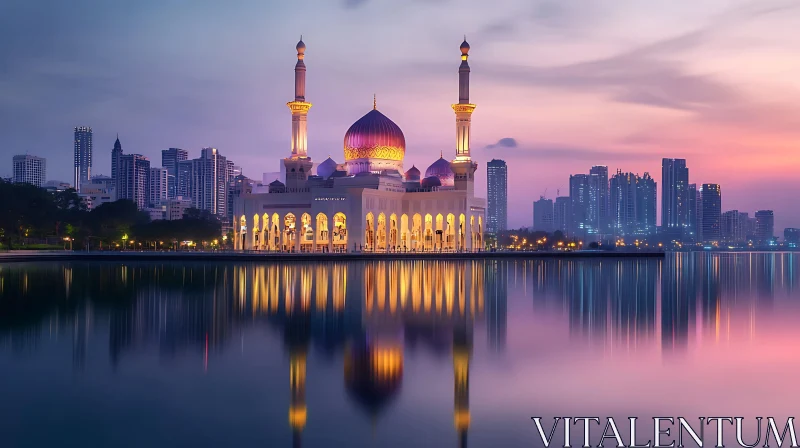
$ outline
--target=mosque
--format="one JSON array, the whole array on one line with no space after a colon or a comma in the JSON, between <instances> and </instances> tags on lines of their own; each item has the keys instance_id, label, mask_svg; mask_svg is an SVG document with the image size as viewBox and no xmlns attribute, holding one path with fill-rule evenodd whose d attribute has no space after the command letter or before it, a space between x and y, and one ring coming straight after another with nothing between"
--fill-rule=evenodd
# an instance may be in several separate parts
<instances>
[{"instance_id":1,"label":"mosque","mask_svg":"<svg viewBox=\"0 0 800 448\"><path fill-rule=\"evenodd\" d=\"M474 177L477 167L470 154L471 115L476 106L469 101L469 44L464 40L460 47L461 59L459 70L459 101L451 106L456 116L456 154L451 162L441 156L427 168L424 175L414 166L404 172L405 139L401 128L379 111L373 100L373 108L350 127L344 137L344 163L338 163L329 157L315 168L307 149L307 114L312 105L305 98L305 45L301 39L297 46L297 62L295 66L295 99L287 104L292 114L291 154L283 160L286 175L283 183L277 180L269 184L266 192L243 192L234 201L234 239L236 249L279 252L466 252L483 250L483 230L486 201L474 195Z\"/></svg>"}]
</instances>

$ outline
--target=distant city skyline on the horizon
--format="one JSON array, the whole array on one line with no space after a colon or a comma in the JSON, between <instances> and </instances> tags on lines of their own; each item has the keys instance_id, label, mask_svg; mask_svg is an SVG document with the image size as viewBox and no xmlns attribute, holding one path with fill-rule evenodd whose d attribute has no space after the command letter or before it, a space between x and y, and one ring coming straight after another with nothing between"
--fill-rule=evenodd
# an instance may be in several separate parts
<instances>
[{"instance_id":1,"label":"distant city skyline on the horizon","mask_svg":"<svg viewBox=\"0 0 800 448\"><path fill-rule=\"evenodd\" d=\"M162 150L172 147L188 149L190 158L198 158L203 147L214 147L243 167L245 176L255 179L279 169L276 160L290 148L285 102L292 99L293 47L301 32L307 45L308 97L315 105L308 115L309 153L317 163L329 156L342 162L342 138L348 125L372 106L372 94L405 132L408 143L405 166L427 167L439 154L453 152L452 103L456 97L453 50L466 32L471 44L475 102L473 156L480 165L475 190L486 193L485 164L494 157L508 162L508 219L511 229L531 225L532 204L545 189L549 198L568 195L570 174L586 172L595 164L651 177L662 187L661 158L685 158L691 171L690 183L722 185L722 210L775 210L775 228L800 227L800 211L791 204L800 190L800 158L791 144L800 129L794 122L794 51L800 44L789 19L800 14L800 4L783 1L706 2L702 5L680 5L658 1L645 5L601 0L586 8L554 1L510 1L492 9L475 0L453 9L451 1L419 1L408 14L388 2L311 2L302 8L289 4L267 5L253 1L223 7L209 3L193 5L193 15L185 15L185 7L152 1L120 6L82 0L66 5L12 1L0 17L0 36L15 44L0 50L9 70L1 92L6 99L0 109L9 118L0 126L7 139L4 176L11 176L11 157L25 153L49 159L47 180L73 180L73 128L85 125L93 129L92 174L111 175L111 151L118 132L127 152L143 154L158 167ZM223 32L208 36L206 24L214 22ZM381 29L381 36L364 41L362 33ZM360 22L359 34L346 31L350 22ZM445 24L436 18L446 14L453 19Z\"/></svg>"}]
</instances>

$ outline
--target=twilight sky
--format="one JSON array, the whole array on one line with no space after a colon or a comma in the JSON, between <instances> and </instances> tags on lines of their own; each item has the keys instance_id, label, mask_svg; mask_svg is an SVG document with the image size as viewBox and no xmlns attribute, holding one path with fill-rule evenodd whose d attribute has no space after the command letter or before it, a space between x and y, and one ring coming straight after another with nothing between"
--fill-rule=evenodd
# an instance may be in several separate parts
<instances>
[{"instance_id":1,"label":"twilight sky","mask_svg":"<svg viewBox=\"0 0 800 448\"><path fill-rule=\"evenodd\" d=\"M789 0L333 0L138 0L132 3L103 0L5 0L0 5L0 131L3 136L0 176L11 175L11 156L26 153L48 158L48 179L71 181L73 126L88 125L94 129L94 174L110 174L110 153L117 131L126 153L144 153L159 167L161 149L181 146L197 157L202 146L214 146L242 167L250 178L279 169L279 158L289 153L290 115L285 103L293 98L294 47L301 33L307 46L307 100L314 104L309 115L309 154L319 162L329 155L342 162L342 137L351 123L370 110L375 92L380 110L402 127L407 140L406 169L414 164L423 170L443 152L450 159L455 152L455 118L449 104L457 101L458 47L465 32L471 47L471 100L479 106L473 116L473 155L480 164L477 191L485 192L485 162L496 156L509 162L509 226L518 227L532 224L532 201L547 189L547 197L567 194L569 173L587 172L592 165L609 165L609 171L650 172L661 188L660 158L687 157L691 182L722 184L723 210L775 209L777 234L786 226L800 227L800 151L800 57L800 2Z\"/></svg>"}]
</instances>

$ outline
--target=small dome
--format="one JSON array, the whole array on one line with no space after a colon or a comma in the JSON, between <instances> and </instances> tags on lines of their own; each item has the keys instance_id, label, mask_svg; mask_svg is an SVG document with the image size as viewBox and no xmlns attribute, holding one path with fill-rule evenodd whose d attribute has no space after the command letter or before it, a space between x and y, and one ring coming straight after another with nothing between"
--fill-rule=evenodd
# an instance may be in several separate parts
<instances>
[{"instance_id":1,"label":"small dome","mask_svg":"<svg viewBox=\"0 0 800 448\"><path fill-rule=\"evenodd\" d=\"M421 181L421 186L425 188L437 187L442 186L442 184L439 178L435 176L431 176L427 177Z\"/></svg>"},{"instance_id":2,"label":"small dome","mask_svg":"<svg viewBox=\"0 0 800 448\"><path fill-rule=\"evenodd\" d=\"M469 51L470 47L465 38L460 47L460 49L462 53L462 55L467 55Z\"/></svg>"},{"instance_id":3,"label":"small dome","mask_svg":"<svg viewBox=\"0 0 800 448\"><path fill-rule=\"evenodd\" d=\"M331 176L336 170L338 164L332 158L328 157L327 159L320 163L317 167L317 175L325 179Z\"/></svg>"},{"instance_id":4,"label":"small dome","mask_svg":"<svg viewBox=\"0 0 800 448\"><path fill-rule=\"evenodd\" d=\"M390 119L377 110L373 109L356 121L347 131L344 138L344 153L346 161L368 158L402 161L405 153L405 138L400 128Z\"/></svg>"},{"instance_id":5,"label":"small dome","mask_svg":"<svg viewBox=\"0 0 800 448\"><path fill-rule=\"evenodd\" d=\"M419 182L421 177L421 172L416 167L412 165L412 167L407 171L406 172L404 177L407 182Z\"/></svg>"},{"instance_id":6,"label":"small dome","mask_svg":"<svg viewBox=\"0 0 800 448\"><path fill-rule=\"evenodd\" d=\"M269 186L270 187L283 187L285 186L283 183L276 179L276 180L270 183Z\"/></svg>"},{"instance_id":7,"label":"small dome","mask_svg":"<svg viewBox=\"0 0 800 448\"><path fill-rule=\"evenodd\" d=\"M440 159L439 159L429 166L425 173L426 178L433 176L438 178L440 181L442 186L454 186L454 175L449 162L440 156Z\"/></svg>"},{"instance_id":8,"label":"small dome","mask_svg":"<svg viewBox=\"0 0 800 448\"><path fill-rule=\"evenodd\" d=\"M300 54L304 54L306 47L301 36L301 40L298 43L296 47L298 53Z\"/></svg>"}]
</instances>

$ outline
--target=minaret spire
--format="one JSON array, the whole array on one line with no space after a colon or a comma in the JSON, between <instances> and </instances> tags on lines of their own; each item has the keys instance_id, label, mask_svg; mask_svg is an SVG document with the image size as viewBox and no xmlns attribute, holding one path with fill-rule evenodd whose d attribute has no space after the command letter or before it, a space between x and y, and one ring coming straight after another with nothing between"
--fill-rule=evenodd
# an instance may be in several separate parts
<instances>
[{"instance_id":1,"label":"minaret spire","mask_svg":"<svg viewBox=\"0 0 800 448\"><path fill-rule=\"evenodd\" d=\"M376 94L373 94L373 110L376 110L377 109L376 102Z\"/></svg>"},{"instance_id":2,"label":"minaret spire","mask_svg":"<svg viewBox=\"0 0 800 448\"><path fill-rule=\"evenodd\" d=\"M472 195L474 177L474 173L478 165L472 162L470 150L471 124L471 116L477 105L470 103L469 92L469 81L470 69L468 61L470 47L465 38L460 47L461 55L461 63L459 69L459 98L457 103L451 105L456 115L456 156L451 166L455 176L455 185L457 190L468 190Z\"/></svg>"},{"instance_id":3,"label":"minaret spire","mask_svg":"<svg viewBox=\"0 0 800 448\"><path fill-rule=\"evenodd\" d=\"M302 39L296 44L297 60L295 67L295 94L294 101L287 102L292 114L291 156L283 161L286 168L286 188L291 189L302 188L312 167L310 159L307 154L307 115L312 104L306 101L305 97L306 75L306 67L304 61L306 46Z\"/></svg>"}]
</instances>

